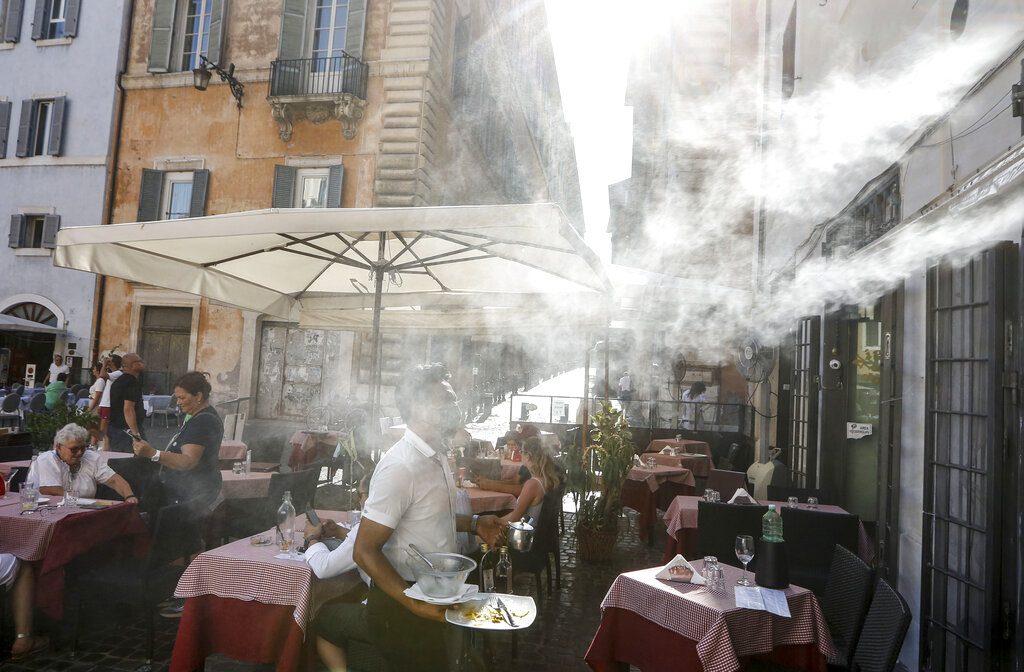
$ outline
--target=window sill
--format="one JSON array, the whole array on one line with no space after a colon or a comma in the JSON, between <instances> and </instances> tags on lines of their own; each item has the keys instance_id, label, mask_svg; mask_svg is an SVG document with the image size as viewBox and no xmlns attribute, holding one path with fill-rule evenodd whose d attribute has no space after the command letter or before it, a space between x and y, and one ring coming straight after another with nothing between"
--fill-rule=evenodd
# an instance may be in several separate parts
<instances>
[{"instance_id":1,"label":"window sill","mask_svg":"<svg viewBox=\"0 0 1024 672\"><path fill-rule=\"evenodd\" d=\"M73 37L61 37L63 38L43 39L35 40L34 43L37 47L44 47L70 45L73 41Z\"/></svg>"},{"instance_id":2,"label":"window sill","mask_svg":"<svg viewBox=\"0 0 1024 672\"><path fill-rule=\"evenodd\" d=\"M0 42L0 51L11 50L15 49L16 43L10 42Z\"/></svg>"},{"instance_id":3,"label":"window sill","mask_svg":"<svg viewBox=\"0 0 1024 672\"><path fill-rule=\"evenodd\" d=\"M48 257L52 256L53 249L41 248L14 248L14 252L15 256L32 257Z\"/></svg>"}]
</instances>

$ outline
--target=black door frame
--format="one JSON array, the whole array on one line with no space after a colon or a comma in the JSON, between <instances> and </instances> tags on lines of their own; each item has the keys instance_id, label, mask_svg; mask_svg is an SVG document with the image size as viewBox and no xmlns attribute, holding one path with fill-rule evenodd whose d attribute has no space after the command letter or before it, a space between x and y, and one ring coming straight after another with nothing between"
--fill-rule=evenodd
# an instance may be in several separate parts
<instances>
[{"instance_id":1,"label":"black door frame","mask_svg":"<svg viewBox=\"0 0 1024 672\"><path fill-rule=\"evenodd\" d=\"M879 459L877 541L877 571L895 586L898 580L899 554L900 466L901 454L904 326L903 328L905 288L902 284L881 298L876 313L881 323L882 329L881 384L879 403Z\"/></svg>"}]
</instances>

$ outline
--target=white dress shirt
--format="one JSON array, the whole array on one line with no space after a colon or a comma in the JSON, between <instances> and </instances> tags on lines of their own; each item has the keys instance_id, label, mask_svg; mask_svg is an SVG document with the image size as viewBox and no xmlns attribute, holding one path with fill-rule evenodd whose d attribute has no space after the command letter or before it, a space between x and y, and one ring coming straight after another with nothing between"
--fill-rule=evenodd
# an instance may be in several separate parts
<instances>
[{"instance_id":1,"label":"white dress shirt","mask_svg":"<svg viewBox=\"0 0 1024 672\"><path fill-rule=\"evenodd\" d=\"M349 571L358 569L363 581L369 584L369 578L356 564L353 557L354 547L357 533L360 523L356 523L351 529L341 544L332 551L324 544L320 542L315 543L307 548L304 557L316 576L320 579L335 577Z\"/></svg>"},{"instance_id":2,"label":"white dress shirt","mask_svg":"<svg viewBox=\"0 0 1024 672\"><path fill-rule=\"evenodd\" d=\"M413 432L406 429L405 436L387 451L374 471L363 516L395 531L383 547L383 552L397 572L407 581L415 580L405 548L414 543L423 552L457 552L455 512L456 508L456 489L448 461Z\"/></svg>"},{"instance_id":3,"label":"white dress shirt","mask_svg":"<svg viewBox=\"0 0 1024 672\"><path fill-rule=\"evenodd\" d=\"M101 457L97 451L87 449L83 454L80 468L72 481L77 488L79 497L91 498L95 496L97 488L97 483L105 483L116 474ZM64 477L70 472L68 465L61 460L54 449L40 455L36 462L36 479L39 487L64 487Z\"/></svg>"},{"instance_id":4,"label":"white dress shirt","mask_svg":"<svg viewBox=\"0 0 1024 672\"><path fill-rule=\"evenodd\" d=\"M64 373L66 376L69 375L70 371L69 367L65 364L58 365L52 362L49 366L49 382L57 382L57 377L60 373Z\"/></svg>"}]
</instances>

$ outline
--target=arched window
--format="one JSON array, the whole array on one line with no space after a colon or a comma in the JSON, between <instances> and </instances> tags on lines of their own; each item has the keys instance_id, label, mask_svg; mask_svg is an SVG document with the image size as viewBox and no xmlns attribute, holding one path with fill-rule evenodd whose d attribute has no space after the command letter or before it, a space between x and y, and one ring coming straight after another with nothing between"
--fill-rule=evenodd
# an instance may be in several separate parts
<instances>
[{"instance_id":1,"label":"arched window","mask_svg":"<svg viewBox=\"0 0 1024 672\"><path fill-rule=\"evenodd\" d=\"M4 314L53 327L58 327L58 320L56 315L46 307L37 303L27 302L16 304L4 311Z\"/></svg>"}]
</instances>

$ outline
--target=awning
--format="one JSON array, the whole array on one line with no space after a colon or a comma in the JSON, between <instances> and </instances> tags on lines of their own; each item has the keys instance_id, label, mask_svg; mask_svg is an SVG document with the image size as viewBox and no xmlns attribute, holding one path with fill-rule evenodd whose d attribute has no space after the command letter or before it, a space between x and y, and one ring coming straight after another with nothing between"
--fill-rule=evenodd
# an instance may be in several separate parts
<instances>
[{"instance_id":1,"label":"awning","mask_svg":"<svg viewBox=\"0 0 1024 672\"><path fill-rule=\"evenodd\" d=\"M67 333L65 329L54 327L8 315L0 314L0 331L7 332L17 331L24 332L50 334L58 335Z\"/></svg>"}]
</instances>

